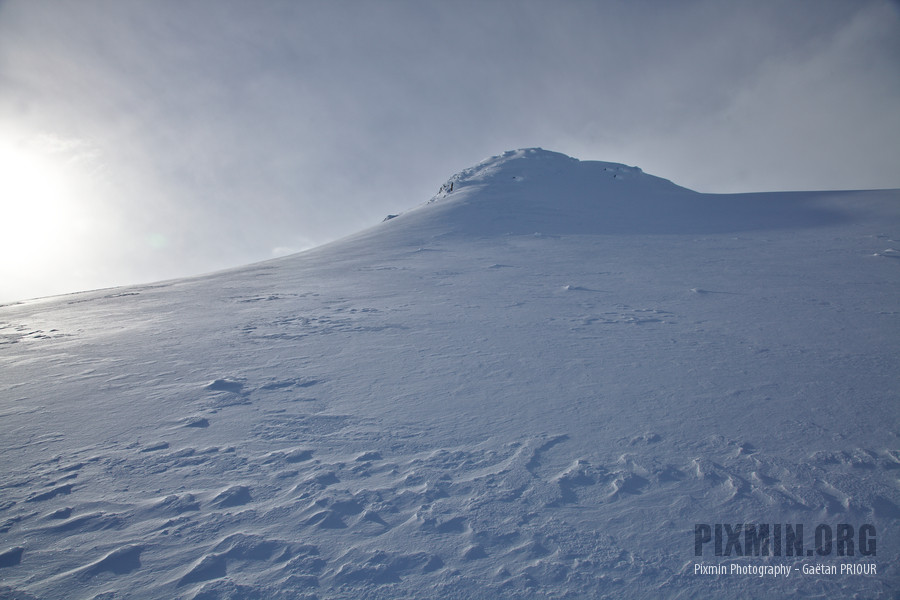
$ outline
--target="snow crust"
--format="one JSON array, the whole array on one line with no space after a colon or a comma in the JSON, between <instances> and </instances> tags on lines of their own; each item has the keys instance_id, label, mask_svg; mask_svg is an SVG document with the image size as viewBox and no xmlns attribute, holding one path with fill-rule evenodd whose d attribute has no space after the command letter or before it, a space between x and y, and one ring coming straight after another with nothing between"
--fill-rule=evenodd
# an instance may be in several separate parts
<instances>
[{"instance_id":1,"label":"snow crust","mask_svg":"<svg viewBox=\"0 0 900 600\"><path fill-rule=\"evenodd\" d=\"M703 195L620 164L582 161L539 148L503 153L451 177L431 201L344 240L289 257L196 278L0 306L0 598L421 598L892 597L900 593L900 394L899 390L900 190ZM877 530L877 556L791 556L694 556L697 523L804 523L808 549L817 524L872 524ZM697 576L696 565L793 565L790 577ZM878 564L875 575L802 575L801 565Z\"/></svg>"}]
</instances>

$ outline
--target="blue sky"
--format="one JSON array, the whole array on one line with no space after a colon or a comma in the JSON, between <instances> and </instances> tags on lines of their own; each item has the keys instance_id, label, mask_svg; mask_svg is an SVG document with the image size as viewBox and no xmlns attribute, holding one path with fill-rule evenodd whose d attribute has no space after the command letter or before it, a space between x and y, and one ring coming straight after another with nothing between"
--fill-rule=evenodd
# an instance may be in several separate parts
<instances>
[{"instance_id":1,"label":"blue sky","mask_svg":"<svg viewBox=\"0 0 900 600\"><path fill-rule=\"evenodd\" d=\"M282 255L346 235L427 200L452 173L510 148L539 146L581 158L627 163L702 192L900 187L900 8L890 0L620 1L469 1L0 0L0 199L6 235L0 245L0 301L200 273Z\"/></svg>"}]
</instances>

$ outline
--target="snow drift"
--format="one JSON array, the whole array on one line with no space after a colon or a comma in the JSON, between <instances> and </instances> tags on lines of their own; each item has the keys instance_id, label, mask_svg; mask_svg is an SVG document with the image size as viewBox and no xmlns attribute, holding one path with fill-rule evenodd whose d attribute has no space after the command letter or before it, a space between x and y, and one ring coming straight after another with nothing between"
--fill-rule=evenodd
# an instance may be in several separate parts
<instances>
[{"instance_id":1,"label":"snow drift","mask_svg":"<svg viewBox=\"0 0 900 600\"><path fill-rule=\"evenodd\" d=\"M898 402L900 191L702 195L620 164L581 161L537 148L504 153L450 178L431 201L354 236L295 256L196 278L24 302L0 308L0 598L400 598L892 596L899 592L900 406ZM853 554L837 552L841 524L853 528ZM803 567L861 567L850 574L807 574ZM784 537L802 526L801 552ZM824 553L824 526L834 537Z\"/></svg>"}]
</instances>

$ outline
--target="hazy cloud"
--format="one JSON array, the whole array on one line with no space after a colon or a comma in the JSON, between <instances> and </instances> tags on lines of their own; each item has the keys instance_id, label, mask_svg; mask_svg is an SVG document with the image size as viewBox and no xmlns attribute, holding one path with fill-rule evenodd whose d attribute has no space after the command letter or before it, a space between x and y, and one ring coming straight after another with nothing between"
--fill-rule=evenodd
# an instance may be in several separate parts
<instances>
[{"instance_id":1,"label":"hazy cloud","mask_svg":"<svg viewBox=\"0 0 900 600\"><path fill-rule=\"evenodd\" d=\"M900 20L895 4L876 0L755 1L747 2L566 1L425 2L174 0L6 0L0 8L0 137L14 144L43 137L76 141L93 152L94 170L82 177L93 196L69 198L103 224L51 268L28 276L45 285L0 290L0 299L188 274L259 260L345 235L428 199L449 174L509 148L538 145L582 158L625 162L703 191L743 191L779 189L897 187L900 128ZM77 267L85 275L76 282L69 277Z\"/></svg>"}]
</instances>

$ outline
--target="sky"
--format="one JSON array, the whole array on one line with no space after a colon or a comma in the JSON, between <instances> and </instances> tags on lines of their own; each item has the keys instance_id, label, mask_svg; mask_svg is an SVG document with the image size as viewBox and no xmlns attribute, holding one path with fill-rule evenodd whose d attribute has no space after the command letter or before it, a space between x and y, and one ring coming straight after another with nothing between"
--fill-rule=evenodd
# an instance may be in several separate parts
<instances>
[{"instance_id":1,"label":"sky","mask_svg":"<svg viewBox=\"0 0 900 600\"><path fill-rule=\"evenodd\" d=\"M452 174L507 149L538 146L582 159L626 163L701 192L900 188L900 4L895 0L679 0L496 0L412 1L290 0L0 0L0 302L199 274L289 254L351 234L428 200Z\"/></svg>"}]
</instances>

